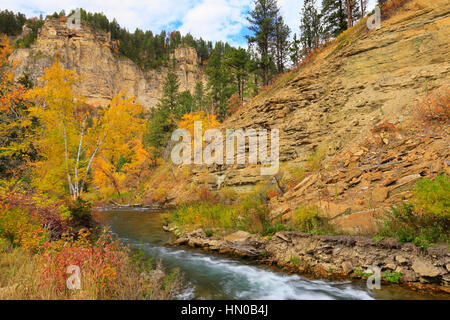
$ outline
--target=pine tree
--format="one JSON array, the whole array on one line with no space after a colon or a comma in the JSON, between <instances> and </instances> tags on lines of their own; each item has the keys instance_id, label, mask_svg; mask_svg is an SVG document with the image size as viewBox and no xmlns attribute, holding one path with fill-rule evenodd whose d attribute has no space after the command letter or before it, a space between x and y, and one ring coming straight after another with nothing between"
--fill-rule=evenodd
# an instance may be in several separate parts
<instances>
[{"instance_id":1,"label":"pine tree","mask_svg":"<svg viewBox=\"0 0 450 320\"><path fill-rule=\"evenodd\" d=\"M203 83L202 81L198 81L195 86L193 100L194 98L194 106L192 111L204 110L205 106L205 95Z\"/></svg>"},{"instance_id":2,"label":"pine tree","mask_svg":"<svg viewBox=\"0 0 450 320\"><path fill-rule=\"evenodd\" d=\"M260 57L260 66L263 84L264 85L268 85L270 78L270 72L271 64L273 64L273 57L270 51L270 44L274 34L276 20L278 16L279 9L277 6L276 0L255 0L254 4L255 8L250 12L250 16L246 18L250 24L249 29L253 32L253 36L247 36L249 45L255 44Z\"/></svg>"},{"instance_id":3,"label":"pine tree","mask_svg":"<svg viewBox=\"0 0 450 320\"><path fill-rule=\"evenodd\" d=\"M158 109L154 108L156 109L152 109L150 120L147 124L146 132L144 133L143 140L144 145L150 152L154 161L161 156L163 150L166 145L171 133L175 128L174 124L171 120L168 110L164 109Z\"/></svg>"},{"instance_id":4,"label":"pine tree","mask_svg":"<svg viewBox=\"0 0 450 320\"><path fill-rule=\"evenodd\" d=\"M361 18L362 18L366 15L367 11L367 0L360 0L360 8Z\"/></svg>"},{"instance_id":5,"label":"pine tree","mask_svg":"<svg viewBox=\"0 0 450 320\"><path fill-rule=\"evenodd\" d=\"M275 54L275 58L277 70L278 74L284 73L285 63L287 59L290 44L288 39L291 32L289 26L284 23L282 16L278 16L275 25L273 44Z\"/></svg>"},{"instance_id":6,"label":"pine tree","mask_svg":"<svg viewBox=\"0 0 450 320\"><path fill-rule=\"evenodd\" d=\"M300 25L301 35L300 40L302 44L304 52L307 52L319 47L320 43L321 26L320 17L318 12L315 6L315 0L304 0L304 6L302 9L302 16Z\"/></svg>"},{"instance_id":7,"label":"pine tree","mask_svg":"<svg viewBox=\"0 0 450 320\"><path fill-rule=\"evenodd\" d=\"M163 86L163 96L160 100L158 104L158 109L165 109L169 111L169 113L175 113L177 109L178 105L178 99L179 95L178 91L180 86L178 77L173 71L169 71L166 77L165 82Z\"/></svg>"},{"instance_id":8,"label":"pine tree","mask_svg":"<svg viewBox=\"0 0 450 320\"><path fill-rule=\"evenodd\" d=\"M224 119L228 113L226 106L226 102L237 89L233 81L233 76L231 71L224 62L224 58L232 47L221 42L217 42L211 53L206 70L206 74L208 75L208 85L211 98L214 109L220 120Z\"/></svg>"},{"instance_id":9,"label":"pine tree","mask_svg":"<svg viewBox=\"0 0 450 320\"><path fill-rule=\"evenodd\" d=\"M143 143L151 152L153 160L161 156L163 150L166 145L171 133L175 128L174 117L181 118L182 114L181 114L179 99L179 80L177 75L172 71L168 71L163 88L163 95L160 99L156 107L151 112L150 120L147 125L146 132L143 138Z\"/></svg>"},{"instance_id":10,"label":"pine tree","mask_svg":"<svg viewBox=\"0 0 450 320\"><path fill-rule=\"evenodd\" d=\"M236 84L239 97L242 101L245 89L245 85L248 79L249 75L248 69L249 67L250 55L245 49L241 48L237 49L231 47L230 49L225 57L225 61L226 65L230 67Z\"/></svg>"},{"instance_id":11,"label":"pine tree","mask_svg":"<svg viewBox=\"0 0 450 320\"><path fill-rule=\"evenodd\" d=\"M326 39L334 38L347 29L347 17L345 0L323 0L322 5L321 16L323 24L323 37Z\"/></svg>"},{"instance_id":12,"label":"pine tree","mask_svg":"<svg viewBox=\"0 0 450 320\"><path fill-rule=\"evenodd\" d=\"M352 10L351 3L352 0L346 0L346 4L347 20L347 28L350 28L353 24Z\"/></svg>"},{"instance_id":13,"label":"pine tree","mask_svg":"<svg viewBox=\"0 0 450 320\"><path fill-rule=\"evenodd\" d=\"M181 92L178 97L178 106L176 112L176 118L181 119L183 115L188 113L193 112L194 106L194 99L192 95L189 90L184 90L186 91Z\"/></svg>"},{"instance_id":14,"label":"pine tree","mask_svg":"<svg viewBox=\"0 0 450 320\"><path fill-rule=\"evenodd\" d=\"M359 9L358 0L345 0L346 9L347 17L347 28L349 28L353 26L356 20L360 18L361 17L361 13Z\"/></svg>"},{"instance_id":15,"label":"pine tree","mask_svg":"<svg viewBox=\"0 0 450 320\"><path fill-rule=\"evenodd\" d=\"M299 41L297 38L297 36L294 32L294 35L292 43L289 50L290 52L290 57L291 61L295 67L299 62L301 57L300 39Z\"/></svg>"}]
</instances>

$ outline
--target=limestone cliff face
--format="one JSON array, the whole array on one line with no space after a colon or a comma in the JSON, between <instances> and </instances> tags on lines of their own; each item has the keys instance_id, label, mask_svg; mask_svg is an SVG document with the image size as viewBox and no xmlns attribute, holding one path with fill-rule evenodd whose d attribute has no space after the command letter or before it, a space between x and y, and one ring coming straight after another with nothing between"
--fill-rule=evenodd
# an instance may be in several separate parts
<instances>
[{"instance_id":1,"label":"limestone cliff face","mask_svg":"<svg viewBox=\"0 0 450 320\"><path fill-rule=\"evenodd\" d=\"M195 49L191 47L184 47L180 48L176 48L170 58L170 61L175 61L177 66L173 69L180 81L180 91L188 90L192 93L194 93L195 86L198 81L202 81L205 85L207 80L205 73L204 75L199 58ZM145 77L147 81L148 87L151 93L149 101L150 105L156 105L163 92L163 86L165 78L169 70L166 66L157 70L149 70L145 72Z\"/></svg>"},{"instance_id":2,"label":"limestone cliff face","mask_svg":"<svg viewBox=\"0 0 450 320\"><path fill-rule=\"evenodd\" d=\"M162 88L168 69L164 68L144 72L129 59L114 53L115 44L111 39L109 34L84 26L79 29L68 28L66 23L57 19L48 19L40 31L35 43L29 48L15 50L10 59L18 64L16 70L16 77L20 77L26 71L35 83L39 83L39 78L43 73L44 69L52 64L54 58L58 57L65 67L76 70L82 79L77 91L88 98L88 103L95 105L104 105L108 103L114 94L122 90L137 97L138 101L148 108L155 106L162 93ZM180 79L180 90L193 90L197 81L206 81L194 48L176 48L173 56L175 63L175 71Z\"/></svg>"}]
</instances>

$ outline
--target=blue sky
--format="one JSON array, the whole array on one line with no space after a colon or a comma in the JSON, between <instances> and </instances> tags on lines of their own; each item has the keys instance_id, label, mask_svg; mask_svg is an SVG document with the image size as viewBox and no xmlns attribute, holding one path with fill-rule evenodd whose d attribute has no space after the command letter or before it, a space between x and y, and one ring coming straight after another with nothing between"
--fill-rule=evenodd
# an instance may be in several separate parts
<instances>
[{"instance_id":1,"label":"blue sky","mask_svg":"<svg viewBox=\"0 0 450 320\"><path fill-rule=\"evenodd\" d=\"M248 34L246 15L253 5L253 0L105 0L18 0L0 0L0 9L7 9L24 13L29 17L49 14L64 9L67 13L72 9L80 7L92 12L102 12L110 19L116 18L120 25L133 32L137 28L156 32L163 30L171 31L177 29L184 34L189 32L195 36L214 41L226 41L236 46L246 46L245 34ZM290 27L292 31L298 33L299 27L299 13L303 4L303 0L278 0L279 7L286 22ZM376 0L369 0L369 10L374 7ZM320 7L320 0L316 2Z\"/></svg>"}]
</instances>

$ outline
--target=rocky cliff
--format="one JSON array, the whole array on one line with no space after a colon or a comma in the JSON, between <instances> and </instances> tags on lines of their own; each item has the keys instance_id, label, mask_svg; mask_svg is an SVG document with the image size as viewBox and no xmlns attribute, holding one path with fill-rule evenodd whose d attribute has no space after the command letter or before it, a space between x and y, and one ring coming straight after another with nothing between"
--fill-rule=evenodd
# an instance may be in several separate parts
<instances>
[{"instance_id":1,"label":"rocky cliff","mask_svg":"<svg viewBox=\"0 0 450 320\"><path fill-rule=\"evenodd\" d=\"M88 98L88 103L95 105L106 105L115 93L123 90L136 97L144 106L149 108L155 106L162 93L163 84L169 68L144 71L127 58L115 53L115 42L111 40L110 35L87 26L83 26L79 29L68 28L67 23L58 19L47 19L38 34L37 41L29 48L16 49L9 59L17 63L16 77L20 77L24 73L28 73L35 84L39 82L39 78L43 73L44 69L52 64L55 57L59 58L65 67L76 70L82 79L77 91ZM175 65L174 69L180 80L180 90L193 90L197 81L206 81L195 48L177 48L172 55Z\"/></svg>"},{"instance_id":2,"label":"rocky cliff","mask_svg":"<svg viewBox=\"0 0 450 320\"><path fill-rule=\"evenodd\" d=\"M450 66L450 2L443 0L432 1L420 0L406 1L402 8L388 19L383 19L380 30L368 30L365 23L360 23L327 45L296 71L282 77L270 89L263 92L223 124L223 128L260 128L280 130L280 159L285 167L302 167L311 156L323 153L324 159L320 169L308 172L305 178L286 193L272 201L272 217L289 218L290 212L300 204L316 204L331 217L335 217L335 222L348 232L373 232L376 227L372 217L392 203L408 198L408 191L419 177L434 177L440 171L449 169L449 126L434 127L421 123L416 111L416 99L435 89L449 84ZM198 181L214 188L220 177L222 185L241 190L266 179L255 165L235 165L231 166L212 166L194 169Z\"/></svg>"}]
</instances>

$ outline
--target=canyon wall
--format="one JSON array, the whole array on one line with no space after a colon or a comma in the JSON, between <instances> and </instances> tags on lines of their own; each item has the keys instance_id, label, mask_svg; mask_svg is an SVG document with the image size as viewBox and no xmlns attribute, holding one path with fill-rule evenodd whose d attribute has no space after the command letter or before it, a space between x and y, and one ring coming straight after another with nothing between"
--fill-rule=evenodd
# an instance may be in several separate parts
<instances>
[{"instance_id":1,"label":"canyon wall","mask_svg":"<svg viewBox=\"0 0 450 320\"><path fill-rule=\"evenodd\" d=\"M117 46L108 33L96 30L85 25L78 29L68 28L67 23L58 19L48 18L39 32L35 43L29 48L22 48L15 50L9 59L17 64L15 72L16 78L27 72L34 83L39 83L39 78L43 73L45 68L52 65L54 58L58 58L66 68L77 70L82 80L77 88L78 93L83 94L91 105L104 105L108 104L113 95L123 90L136 97L147 109L155 106L162 95L164 81L168 71L168 67L162 67L156 70L142 70L131 60L117 53ZM193 91L197 81L207 81L194 48L176 48L170 60L175 60L174 70L180 80L180 91L187 90Z\"/></svg>"}]
</instances>

